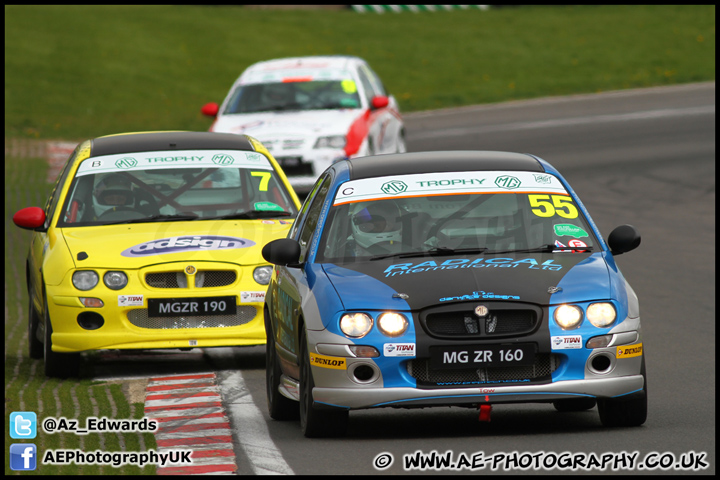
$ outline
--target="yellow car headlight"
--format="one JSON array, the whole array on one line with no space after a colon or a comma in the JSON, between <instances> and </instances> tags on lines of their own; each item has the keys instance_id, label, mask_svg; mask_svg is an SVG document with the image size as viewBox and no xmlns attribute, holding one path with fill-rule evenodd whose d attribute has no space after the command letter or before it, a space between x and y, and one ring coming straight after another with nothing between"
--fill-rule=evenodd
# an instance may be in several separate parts
<instances>
[{"instance_id":1,"label":"yellow car headlight","mask_svg":"<svg viewBox=\"0 0 720 480\"><path fill-rule=\"evenodd\" d=\"M72 276L72 282L75 287L80 290L85 291L90 290L98 284L99 278L98 274L94 271L85 270L87 271L76 271Z\"/></svg>"},{"instance_id":2,"label":"yellow car headlight","mask_svg":"<svg viewBox=\"0 0 720 480\"><path fill-rule=\"evenodd\" d=\"M123 272L119 271L107 271L103 277L104 282L107 287L113 290L119 290L123 288L127 285L128 281L127 275Z\"/></svg>"},{"instance_id":3,"label":"yellow car headlight","mask_svg":"<svg viewBox=\"0 0 720 480\"><path fill-rule=\"evenodd\" d=\"M561 305L554 311L554 318L556 322L562 329L567 330L578 328L583 318L583 313L580 307L573 305Z\"/></svg>"},{"instance_id":4,"label":"yellow car headlight","mask_svg":"<svg viewBox=\"0 0 720 480\"><path fill-rule=\"evenodd\" d=\"M272 266L262 266L256 268L253 272L253 277L256 282L261 285L268 285L272 276L273 268Z\"/></svg>"},{"instance_id":5,"label":"yellow car headlight","mask_svg":"<svg viewBox=\"0 0 720 480\"><path fill-rule=\"evenodd\" d=\"M370 330L373 324L373 319L368 315L364 313L350 313L342 316L340 320L340 328L344 334L349 337L358 338L365 336Z\"/></svg>"},{"instance_id":6,"label":"yellow car headlight","mask_svg":"<svg viewBox=\"0 0 720 480\"><path fill-rule=\"evenodd\" d=\"M602 302L600 303L594 303L589 305L586 312L587 317L591 324L599 328L605 328L611 325L615 322L617 316L614 305L608 302Z\"/></svg>"}]
</instances>

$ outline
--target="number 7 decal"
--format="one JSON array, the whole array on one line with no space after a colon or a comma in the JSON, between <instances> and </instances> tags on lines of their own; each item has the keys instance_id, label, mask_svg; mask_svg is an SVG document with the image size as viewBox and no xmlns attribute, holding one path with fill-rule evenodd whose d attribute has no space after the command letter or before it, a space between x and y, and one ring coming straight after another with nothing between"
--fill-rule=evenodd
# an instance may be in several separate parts
<instances>
[{"instance_id":1,"label":"number 7 decal","mask_svg":"<svg viewBox=\"0 0 720 480\"><path fill-rule=\"evenodd\" d=\"M251 172L251 175L255 177L261 177L261 178L259 186L259 191L263 191L263 192L268 190L268 185L271 177L271 173L269 172Z\"/></svg>"}]
</instances>

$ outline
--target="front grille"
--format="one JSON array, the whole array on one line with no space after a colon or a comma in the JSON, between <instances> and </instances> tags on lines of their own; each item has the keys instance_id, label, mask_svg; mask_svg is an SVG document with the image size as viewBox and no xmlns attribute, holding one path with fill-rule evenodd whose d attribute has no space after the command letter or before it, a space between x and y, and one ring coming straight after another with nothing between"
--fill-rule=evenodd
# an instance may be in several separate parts
<instances>
[{"instance_id":1,"label":"front grille","mask_svg":"<svg viewBox=\"0 0 720 480\"><path fill-rule=\"evenodd\" d=\"M178 281L178 277L184 274L181 272L160 272L158 273L151 273L147 274L145 278L148 285L155 288L180 288Z\"/></svg>"},{"instance_id":2,"label":"front grille","mask_svg":"<svg viewBox=\"0 0 720 480\"><path fill-rule=\"evenodd\" d=\"M490 313L483 317L478 317L474 312L474 307L478 304L474 303L470 305L464 304L431 309L431 311L421 313L420 318L427 332L431 335L442 338L477 338L499 336L513 336L530 334L538 327L541 317L541 312L539 308L515 304L487 304Z\"/></svg>"},{"instance_id":3,"label":"front grille","mask_svg":"<svg viewBox=\"0 0 720 480\"><path fill-rule=\"evenodd\" d=\"M237 278L237 273L234 271L219 271L198 271L195 275L195 288L207 288L227 286L233 284ZM184 272L166 272L148 273L145 278L148 285L155 288L187 288L188 284Z\"/></svg>"},{"instance_id":4,"label":"front grille","mask_svg":"<svg viewBox=\"0 0 720 480\"><path fill-rule=\"evenodd\" d=\"M205 288L227 286L232 284L236 281L237 275L235 271L199 271L196 275L195 284L197 288Z\"/></svg>"},{"instance_id":5,"label":"front grille","mask_svg":"<svg viewBox=\"0 0 720 480\"><path fill-rule=\"evenodd\" d=\"M252 306L237 306L236 315L197 316L179 317L148 317L147 309L137 309L131 310L128 314L128 319L130 323L140 328L153 329L207 328L219 328L240 326L248 323L256 317L257 313L257 309Z\"/></svg>"},{"instance_id":6,"label":"front grille","mask_svg":"<svg viewBox=\"0 0 720 480\"><path fill-rule=\"evenodd\" d=\"M518 381L531 380L551 375L559 366L560 360L556 354L537 354L534 365L480 368L446 369L432 370L429 359L415 359L407 362L407 372L420 383L436 385L441 384L458 385L514 382Z\"/></svg>"}]
</instances>

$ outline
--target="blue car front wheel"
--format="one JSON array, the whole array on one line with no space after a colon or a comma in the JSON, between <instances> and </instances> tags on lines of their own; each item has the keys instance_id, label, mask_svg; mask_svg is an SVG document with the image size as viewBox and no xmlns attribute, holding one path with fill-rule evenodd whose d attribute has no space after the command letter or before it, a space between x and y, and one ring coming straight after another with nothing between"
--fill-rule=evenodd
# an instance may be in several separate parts
<instances>
[{"instance_id":1,"label":"blue car front wheel","mask_svg":"<svg viewBox=\"0 0 720 480\"><path fill-rule=\"evenodd\" d=\"M307 334L304 329L300 338L300 385L299 389L300 405L300 416L301 428L305 436L311 438L342 436L346 433L349 417L349 410L323 410L315 408L312 391L315 385L312 374L307 343Z\"/></svg>"},{"instance_id":2,"label":"blue car front wheel","mask_svg":"<svg viewBox=\"0 0 720 480\"><path fill-rule=\"evenodd\" d=\"M642 425L646 421L647 415L647 380L645 368L645 358L643 357L642 361L641 372L644 379L644 383L642 391L627 396L627 398L622 397L618 398L598 399L598 407L601 423L606 427L629 427Z\"/></svg>"}]
</instances>

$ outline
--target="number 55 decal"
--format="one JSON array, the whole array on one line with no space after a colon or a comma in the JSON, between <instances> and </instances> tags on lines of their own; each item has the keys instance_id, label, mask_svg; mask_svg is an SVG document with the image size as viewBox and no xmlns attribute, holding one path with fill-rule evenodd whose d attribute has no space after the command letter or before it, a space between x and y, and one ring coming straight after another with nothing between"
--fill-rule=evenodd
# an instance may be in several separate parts
<instances>
[{"instance_id":1,"label":"number 55 decal","mask_svg":"<svg viewBox=\"0 0 720 480\"><path fill-rule=\"evenodd\" d=\"M569 196L559 195L528 195L528 197L531 207L539 207L531 209L534 214L541 217L551 217L555 215L570 219L578 217L578 211L572 202L572 200Z\"/></svg>"}]
</instances>

